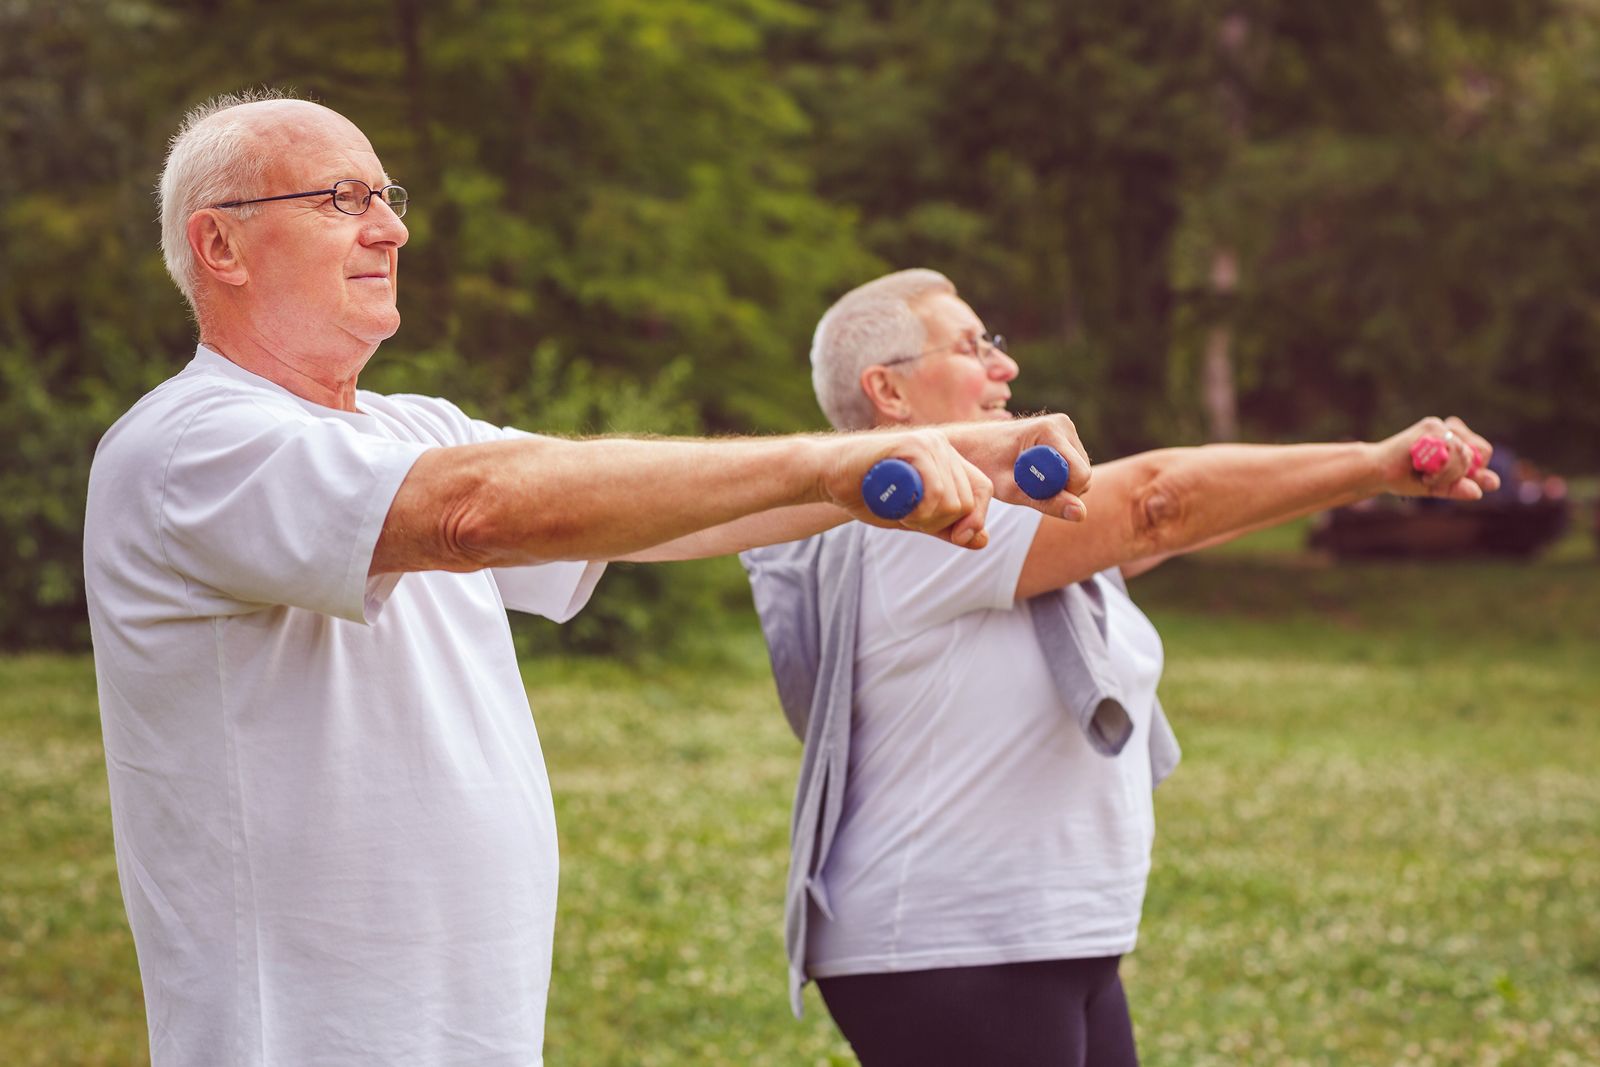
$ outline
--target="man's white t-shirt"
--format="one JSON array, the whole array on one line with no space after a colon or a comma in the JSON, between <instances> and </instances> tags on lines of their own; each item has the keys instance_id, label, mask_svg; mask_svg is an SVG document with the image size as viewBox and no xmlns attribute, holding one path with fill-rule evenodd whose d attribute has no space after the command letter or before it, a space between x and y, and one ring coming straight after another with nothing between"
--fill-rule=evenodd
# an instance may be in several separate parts
<instances>
[{"instance_id":1,"label":"man's white t-shirt","mask_svg":"<svg viewBox=\"0 0 1600 1067\"><path fill-rule=\"evenodd\" d=\"M374 546L396 491L417 457L428 448L502 439L515 433L472 420L441 399L357 393L357 414L308 403L202 347L187 368L140 400L102 439L91 472L85 532L85 567L120 880L140 962L154 1067L321 1067L402 1064L424 1067L533 1067L540 1065L557 887L557 844L549 785L505 614L509 607L565 621L586 602L604 565L579 562L463 574L427 572L367 577Z\"/></svg>"},{"instance_id":2,"label":"man's white t-shirt","mask_svg":"<svg viewBox=\"0 0 1600 1067\"><path fill-rule=\"evenodd\" d=\"M1013 602L1016 584L1041 516L1031 509L995 502L989 508L987 548L973 553L921 535L874 528L865 532L850 755L843 814L821 881L830 917L814 902L808 920L807 971L821 977L1119 955L1135 946L1154 833L1148 737L1163 656L1159 635L1121 588L1097 576L1108 610L1108 643L1134 733L1116 758L1096 754L1057 693L1025 605Z\"/></svg>"}]
</instances>

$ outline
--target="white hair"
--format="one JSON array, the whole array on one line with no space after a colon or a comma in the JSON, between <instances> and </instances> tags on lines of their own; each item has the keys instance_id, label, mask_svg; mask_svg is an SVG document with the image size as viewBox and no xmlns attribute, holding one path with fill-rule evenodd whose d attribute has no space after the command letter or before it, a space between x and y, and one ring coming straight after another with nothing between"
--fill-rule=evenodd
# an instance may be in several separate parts
<instances>
[{"instance_id":1,"label":"white hair","mask_svg":"<svg viewBox=\"0 0 1600 1067\"><path fill-rule=\"evenodd\" d=\"M260 196L271 160L260 152L250 124L242 116L225 114L231 109L259 102L293 99L290 94L271 88L219 95L188 111L169 143L169 149L156 191L160 209L161 245L167 270L198 317L201 303L196 291L198 267L187 237L187 222L194 212L217 203ZM261 205L248 205L235 209L239 218L249 218Z\"/></svg>"},{"instance_id":2,"label":"white hair","mask_svg":"<svg viewBox=\"0 0 1600 1067\"><path fill-rule=\"evenodd\" d=\"M926 344L926 329L913 304L935 293L956 294L955 285L937 271L922 268L898 271L866 283L841 296L823 315L815 331L810 355L817 401L836 430L870 429L875 423L875 410L859 382L864 369L876 363L920 353Z\"/></svg>"}]
</instances>

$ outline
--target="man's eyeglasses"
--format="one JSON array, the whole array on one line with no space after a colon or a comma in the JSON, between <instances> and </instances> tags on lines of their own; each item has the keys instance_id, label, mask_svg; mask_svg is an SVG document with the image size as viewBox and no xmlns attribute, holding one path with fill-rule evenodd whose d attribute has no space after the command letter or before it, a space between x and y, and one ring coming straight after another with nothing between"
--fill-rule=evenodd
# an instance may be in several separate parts
<instances>
[{"instance_id":1,"label":"man's eyeglasses","mask_svg":"<svg viewBox=\"0 0 1600 1067\"><path fill-rule=\"evenodd\" d=\"M398 218L405 215L408 203L408 191L395 183L375 189L359 179L347 179L335 182L331 188L304 192L225 202L211 205L214 208L232 208L250 204L319 196L331 196L334 207L342 213L358 216L365 213L374 197L381 197Z\"/></svg>"},{"instance_id":2,"label":"man's eyeglasses","mask_svg":"<svg viewBox=\"0 0 1600 1067\"><path fill-rule=\"evenodd\" d=\"M1007 341L1003 335L987 332L975 338L964 338L951 345L927 350L919 354L892 359L878 364L885 367L914 361L942 351L951 351L959 355L965 355L976 359L986 368L997 362L999 357L1008 353Z\"/></svg>"}]
</instances>

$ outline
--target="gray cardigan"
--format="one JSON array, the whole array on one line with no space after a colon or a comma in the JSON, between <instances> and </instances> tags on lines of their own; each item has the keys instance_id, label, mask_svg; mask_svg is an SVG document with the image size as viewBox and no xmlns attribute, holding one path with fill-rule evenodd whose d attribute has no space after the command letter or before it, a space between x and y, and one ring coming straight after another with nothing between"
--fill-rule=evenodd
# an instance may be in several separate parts
<instances>
[{"instance_id":1,"label":"gray cardigan","mask_svg":"<svg viewBox=\"0 0 1600 1067\"><path fill-rule=\"evenodd\" d=\"M805 540L750 550L742 554L768 648L781 705L793 732L804 744L791 829L791 859L785 895L785 933L792 1010L801 1015L809 898L828 916L832 916L822 876L842 812L848 768L857 625L860 607L864 526L852 522ZM1132 725L1110 666L1104 599L1094 582L1087 580L1026 602L1058 691L1094 750L1108 757L1118 755L1132 734ZM1148 746L1154 784L1159 784L1176 766L1182 753L1158 701L1153 714ZM1125 589L1120 571L1112 568L1101 575Z\"/></svg>"}]
</instances>

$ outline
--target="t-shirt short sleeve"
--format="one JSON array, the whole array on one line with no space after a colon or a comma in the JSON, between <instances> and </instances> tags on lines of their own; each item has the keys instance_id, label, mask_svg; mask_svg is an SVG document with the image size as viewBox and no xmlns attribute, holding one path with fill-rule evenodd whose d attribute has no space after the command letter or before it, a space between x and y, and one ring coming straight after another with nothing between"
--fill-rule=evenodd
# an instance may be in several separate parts
<instances>
[{"instance_id":1,"label":"t-shirt short sleeve","mask_svg":"<svg viewBox=\"0 0 1600 1067\"><path fill-rule=\"evenodd\" d=\"M557 622L566 622L587 604L605 568L604 561L560 561L543 564L490 569L506 608L542 616ZM392 400L404 402L404 409L394 412L416 432L444 444L469 444L533 438L538 436L515 427L504 427L466 415L458 406L439 398L406 395Z\"/></svg>"},{"instance_id":2,"label":"t-shirt short sleeve","mask_svg":"<svg viewBox=\"0 0 1600 1067\"><path fill-rule=\"evenodd\" d=\"M867 531L867 548L864 558L869 589L877 590L887 627L903 636L942 624L971 611L1010 608L1014 605L1016 584L1043 515L1031 508L995 501L990 503L986 524L990 542L982 550L963 549L924 534L874 528Z\"/></svg>"},{"instance_id":3,"label":"t-shirt short sleeve","mask_svg":"<svg viewBox=\"0 0 1600 1067\"><path fill-rule=\"evenodd\" d=\"M604 561L559 561L537 565L492 569L492 574L507 609L539 615L557 622L567 622L588 602L605 568Z\"/></svg>"},{"instance_id":4,"label":"t-shirt short sleeve","mask_svg":"<svg viewBox=\"0 0 1600 1067\"><path fill-rule=\"evenodd\" d=\"M471 417L455 404L443 398L412 394L378 394L362 392L358 398L362 407L381 411L386 417L405 427L406 433L417 439L443 445L477 444L539 436L515 427L500 426L485 420Z\"/></svg>"},{"instance_id":5,"label":"t-shirt short sleeve","mask_svg":"<svg viewBox=\"0 0 1600 1067\"><path fill-rule=\"evenodd\" d=\"M372 622L397 575L367 578L373 552L394 495L418 456L430 446L366 432L336 417L318 417L289 405L247 397L223 396L204 401L177 439L160 479L160 538L169 565L183 578L193 609L200 614L237 614L267 605L288 605L359 622Z\"/></svg>"}]
</instances>

